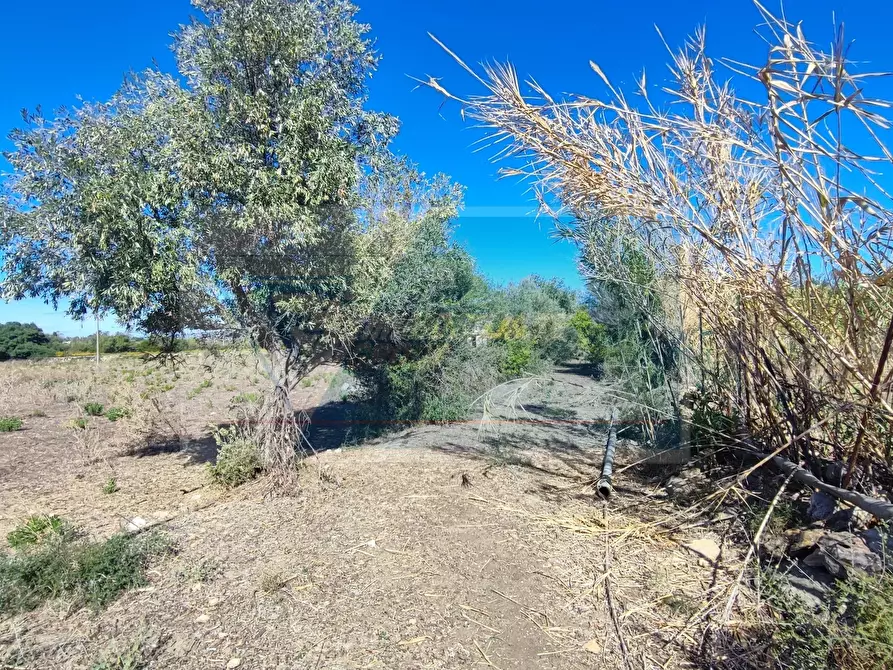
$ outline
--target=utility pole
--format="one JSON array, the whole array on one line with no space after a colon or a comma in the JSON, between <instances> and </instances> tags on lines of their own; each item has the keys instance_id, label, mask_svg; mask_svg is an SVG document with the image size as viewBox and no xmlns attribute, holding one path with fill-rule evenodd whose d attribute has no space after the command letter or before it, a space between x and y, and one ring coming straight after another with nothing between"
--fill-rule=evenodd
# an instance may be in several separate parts
<instances>
[{"instance_id":1,"label":"utility pole","mask_svg":"<svg viewBox=\"0 0 893 670\"><path fill-rule=\"evenodd\" d=\"M98 311L95 311L96 334L96 338L95 363L98 372L100 361L100 324Z\"/></svg>"}]
</instances>

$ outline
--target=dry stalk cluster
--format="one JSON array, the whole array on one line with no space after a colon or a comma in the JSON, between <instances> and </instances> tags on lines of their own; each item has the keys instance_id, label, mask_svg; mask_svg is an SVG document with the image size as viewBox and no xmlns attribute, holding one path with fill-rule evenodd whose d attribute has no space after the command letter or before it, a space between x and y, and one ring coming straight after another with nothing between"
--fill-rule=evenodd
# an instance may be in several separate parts
<instances>
[{"instance_id":1,"label":"dry stalk cluster","mask_svg":"<svg viewBox=\"0 0 893 670\"><path fill-rule=\"evenodd\" d=\"M869 489L893 463L890 350L893 328L890 199L881 175L891 174L891 155L883 139L890 126L887 102L867 96L866 89L880 73L862 72L851 62L841 28L827 52L807 40L800 28L759 8L768 49L768 60L759 67L723 61L733 80L724 81L706 51L706 32L700 30L670 61L671 85L656 93L642 75L632 100L592 64L607 89L605 97L556 100L534 81L527 96L511 66L489 66L482 77L463 64L488 90L486 94L462 101L513 165L504 171L536 181L545 202L561 204L560 214L573 215L572 233L581 245L584 272L592 282L609 281L630 287L630 297L642 297L621 257L632 248L646 257L655 274L648 288L659 295L646 317L681 353L674 393L677 397L694 385L717 401L722 411L768 451L778 451L820 473L827 458L846 463L844 486L858 473L858 482ZM450 95L433 79L429 85Z\"/></svg>"}]
</instances>

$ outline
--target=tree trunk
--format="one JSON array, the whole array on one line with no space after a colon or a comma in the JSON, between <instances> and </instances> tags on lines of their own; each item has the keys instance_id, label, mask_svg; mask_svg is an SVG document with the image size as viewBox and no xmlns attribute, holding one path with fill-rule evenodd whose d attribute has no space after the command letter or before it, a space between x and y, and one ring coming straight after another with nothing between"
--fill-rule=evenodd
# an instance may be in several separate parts
<instances>
[{"instance_id":1,"label":"tree trunk","mask_svg":"<svg viewBox=\"0 0 893 670\"><path fill-rule=\"evenodd\" d=\"M261 459L264 469L278 476L290 477L294 474L296 465L311 448L305 434L309 419L302 409L295 406L292 400L294 388L309 371L312 361L280 345L270 345L259 353L258 358L272 386L270 393L266 396L258 414L254 429Z\"/></svg>"}]
</instances>

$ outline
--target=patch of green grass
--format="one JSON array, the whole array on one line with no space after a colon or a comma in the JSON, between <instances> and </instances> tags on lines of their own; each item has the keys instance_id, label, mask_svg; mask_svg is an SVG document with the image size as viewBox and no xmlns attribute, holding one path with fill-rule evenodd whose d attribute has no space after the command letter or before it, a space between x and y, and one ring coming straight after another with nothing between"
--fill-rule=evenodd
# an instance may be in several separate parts
<instances>
[{"instance_id":1,"label":"patch of green grass","mask_svg":"<svg viewBox=\"0 0 893 670\"><path fill-rule=\"evenodd\" d=\"M261 403L262 399L261 394L254 392L242 392L233 397L230 404L253 404L257 405Z\"/></svg>"},{"instance_id":2,"label":"patch of green grass","mask_svg":"<svg viewBox=\"0 0 893 670\"><path fill-rule=\"evenodd\" d=\"M11 432L20 430L23 424L22 419L15 417L2 417L0 420L0 432Z\"/></svg>"},{"instance_id":3,"label":"patch of green grass","mask_svg":"<svg viewBox=\"0 0 893 670\"><path fill-rule=\"evenodd\" d=\"M70 426L77 429L84 430L88 427L88 423L87 419L83 417L78 417L70 421Z\"/></svg>"},{"instance_id":4,"label":"patch of green grass","mask_svg":"<svg viewBox=\"0 0 893 670\"><path fill-rule=\"evenodd\" d=\"M85 404L83 408L85 413L89 416L99 416L103 415L104 411L104 406L100 403L94 402L90 402Z\"/></svg>"},{"instance_id":5,"label":"patch of green grass","mask_svg":"<svg viewBox=\"0 0 893 670\"><path fill-rule=\"evenodd\" d=\"M21 549L39 544L53 538L61 538L70 533L70 529L64 520L54 515L33 515L26 519L7 535L7 543L14 549Z\"/></svg>"},{"instance_id":6,"label":"patch of green grass","mask_svg":"<svg viewBox=\"0 0 893 670\"><path fill-rule=\"evenodd\" d=\"M166 538L158 533L149 532L141 535L119 534L100 542L79 541L71 534L18 551L13 555L0 556L0 614L12 614L33 609L54 598L64 596L72 598L76 605L86 605L98 610L106 606L126 590L147 584L145 573L151 558L167 551L170 545Z\"/></svg>"},{"instance_id":7,"label":"patch of green grass","mask_svg":"<svg viewBox=\"0 0 893 670\"><path fill-rule=\"evenodd\" d=\"M210 388L213 384L212 380L206 379L201 382L198 386L191 390L187 394L187 398L191 399L195 397L201 393L205 389Z\"/></svg>"},{"instance_id":8,"label":"patch of green grass","mask_svg":"<svg viewBox=\"0 0 893 670\"><path fill-rule=\"evenodd\" d=\"M110 407L105 413L106 418L110 421L114 422L119 419L129 417L131 413L128 408L118 407Z\"/></svg>"},{"instance_id":9,"label":"patch of green grass","mask_svg":"<svg viewBox=\"0 0 893 670\"><path fill-rule=\"evenodd\" d=\"M111 495L119 490L115 477L111 477L102 485L102 492L107 495Z\"/></svg>"},{"instance_id":10,"label":"patch of green grass","mask_svg":"<svg viewBox=\"0 0 893 670\"><path fill-rule=\"evenodd\" d=\"M305 388L312 386L314 379L311 377L305 377L305 378L301 380L300 385Z\"/></svg>"}]
</instances>

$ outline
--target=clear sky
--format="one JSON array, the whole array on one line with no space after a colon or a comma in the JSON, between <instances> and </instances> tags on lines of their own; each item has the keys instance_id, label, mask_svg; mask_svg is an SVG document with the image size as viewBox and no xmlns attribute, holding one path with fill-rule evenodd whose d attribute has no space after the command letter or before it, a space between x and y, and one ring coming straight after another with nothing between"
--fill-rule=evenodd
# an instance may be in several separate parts
<instances>
[{"instance_id":1,"label":"clear sky","mask_svg":"<svg viewBox=\"0 0 893 670\"><path fill-rule=\"evenodd\" d=\"M761 17L750 0L590 0L586 2L527 0L358 0L361 21L369 23L383 61L370 86L370 106L399 116L403 129L395 145L429 172L445 172L466 186L466 211L454 236L478 259L480 269L493 280L506 283L532 273L560 277L573 287L580 287L571 246L551 240L549 225L530 216L535 208L528 184L498 179L497 169L486 152L475 152L474 143L483 133L462 120L456 105L444 105L435 92L416 88L409 76L441 76L446 87L460 94L475 92L474 83L426 34L432 32L471 65L486 60L512 60L522 76L531 75L554 94L579 93L598 95L604 90L587 63L594 59L616 84L630 83L645 67L649 82L658 87L666 77L667 52L654 30L657 24L670 46L678 47L696 26L706 22L711 53L749 62L765 61L766 47L753 31ZM90 100L105 99L116 90L127 70L142 70L156 61L163 70L174 70L169 35L194 12L187 0L159 0L123 3L118 0L45 0L39 3L4 2L0 58L0 149L10 148L4 133L21 123L20 108L41 105L45 111L77 103L77 96ZM852 58L871 62L872 69L893 70L888 40L893 28L893 1L875 0L847 3L842 0L795 0L784 3L788 19L803 21L806 34L821 45L831 42L833 14L845 22L848 37L855 40ZM74 334L90 331L92 322L84 328L36 300L0 305L0 320L34 321L44 328ZM0 159L0 172L9 166ZM113 321L103 326L114 331Z\"/></svg>"}]
</instances>

